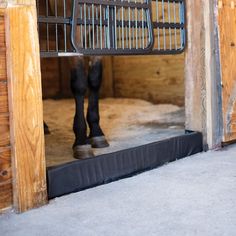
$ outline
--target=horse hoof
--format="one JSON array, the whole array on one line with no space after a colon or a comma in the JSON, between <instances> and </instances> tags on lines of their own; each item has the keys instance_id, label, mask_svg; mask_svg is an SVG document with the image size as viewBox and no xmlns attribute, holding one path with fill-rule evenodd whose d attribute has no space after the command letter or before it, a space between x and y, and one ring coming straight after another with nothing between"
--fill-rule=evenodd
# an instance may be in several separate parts
<instances>
[{"instance_id":1,"label":"horse hoof","mask_svg":"<svg viewBox=\"0 0 236 236\"><path fill-rule=\"evenodd\" d=\"M106 139L105 136L97 136L99 137L94 137L90 138L90 141L92 148L104 148L109 146L109 144Z\"/></svg>"},{"instance_id":2,"label":"horse hoof","mask_svg":"<svg viewBox=\"0 0 236 236\"><path fill-rule=\"evenodd\" d=\"M73 154L74 158L79 159L85 159L89 158L94 157L94 154L91 148L91 145L87 145L89 144L85 145L78 145L73 148Z\"/></svg>"}]
</instances>

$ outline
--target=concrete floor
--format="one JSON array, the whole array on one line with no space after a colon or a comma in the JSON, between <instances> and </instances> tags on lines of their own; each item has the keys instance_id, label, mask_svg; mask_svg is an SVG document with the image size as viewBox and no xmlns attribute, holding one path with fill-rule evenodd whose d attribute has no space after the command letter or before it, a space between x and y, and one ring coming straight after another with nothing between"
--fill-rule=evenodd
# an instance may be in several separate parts
<instances>
[{"instance_id":1,"label":"concrete floor","mask_svg":"<svg viewBox=\"0 0 236 236\"><path fill-rule=\"evenodd\" d=\"M236 236L236 144L220 151L212 151L195 155L169 164L157 169L132 177L53 200L47 206L19 215L10 212L0 217L0 236L104 236L194 236Z\"/></svg>"}]
</instances>

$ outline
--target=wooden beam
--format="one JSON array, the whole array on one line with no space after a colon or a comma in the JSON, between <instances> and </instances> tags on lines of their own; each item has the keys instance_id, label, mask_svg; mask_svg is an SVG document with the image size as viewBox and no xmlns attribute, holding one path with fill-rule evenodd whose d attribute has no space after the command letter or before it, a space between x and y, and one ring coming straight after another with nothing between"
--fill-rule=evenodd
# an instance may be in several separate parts
<instances>
[{"instance_id":1,"label":"wooden beam","mask_svg":"<svg viewBox=\"0 0 236 236\"><path fill-rule=\"evenodd\" d=\"M204 23L203 18L203 12L201 8L203 2L199 1L186 1L187 21L187 46L185 56L185 91L186 123L185 125L186 129L191 130L198 131L202 132L203 128L203 112L204 107L202 101L203 97L201 92L205 87L202 76L203 65L204 61L202 53L203 44L201 36L201 32L203 28Z\"/></svg>"},{"instance_id":2,"label":"wooden beam","mask_svg":"<svg viewBox=\"0 0 236 236\"><path fill-rule=\"evenodd\" d=\"M221 147L223 130L222 104L221 77L221 69L219 47L219 39L217 13L218 0L211 0L209 1L204 1L204 14L205 36L205 70L206 92L206 120L207 138L208 148L212 149Z\"/></svg>"},{"instance_id":3,"label":"wooden beam","mask_svg":"<svg viewBox=\"0 0 236 236\"><path fill-rule=\"evenodd\" d=\"M0 212L9 207L12 205L12 179L11 160L10 148L9 146L7 147L0 147Z\"/></svg>"},{"instance_id":4,"label":"wooden beam","mask_svg":"<svg viewBox=\"0 0 236 236\"><path fill-rule=\"evenodd\" d=\"M222 133L222 119L220 82L221 78L219 73L220 69L218 48L216 12L217 0L212 0L208 1L202 0L197 1L186 1L187 15L187 31L188 40L185 61L185 95L186 117L186 129L190 130L199 131L203 133L205 149L218 147L221 143Z\"/></svg>"},{"instance_id":5,"label":"wooden beam","mask_svg":"<svg viewBox=\"0 0 236 236\"><path fill-rule=\"evenodd\" d=\"M7 58L8 85L10 117L10 124L12 156L12 166L14 201L14 207L19 213L35 207L41 206L47 202L46 186L45 165L44 135L43 128L43 119L42 98L41 81L40 62L36 12L35 6L29 6L20 5L13 7L9 6L6 10L6 28Z\"/></svg>"},{"instance_id":6,"label":"wooden beam","mask_svg":"<svg viewBox=\"0 0 236 236\"><path fill-rule=\"evenodd\" d=\"M4 11L0 8L0 213L4 212L4 211L12 206L13 199L12 186L12 172L11 163L10 142L9 118L8 107L8 102L7 81L6 58L6 47L5 36Z\"/></svg>"},{"instance_id":7,"label":"wooden beam","mask_svg":"<svg viewBox=\"0 0 236 236\"><path fill-rule=\"evenodd\" d=\"M235 1L221 0L220 2L218 22L219 22L220 48L220 57L222 66L221 70L222 76L222 95L223 117L223 128L224 126L223 141L226 142L236 141L236 8Z\"/></svg>"}]
</instances>

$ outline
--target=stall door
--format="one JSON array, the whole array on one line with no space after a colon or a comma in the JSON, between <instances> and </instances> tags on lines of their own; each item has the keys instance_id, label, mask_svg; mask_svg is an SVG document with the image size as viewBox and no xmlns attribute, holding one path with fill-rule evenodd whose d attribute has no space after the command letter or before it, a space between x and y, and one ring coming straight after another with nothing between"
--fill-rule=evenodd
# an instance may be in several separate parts
<instances>
[{"instance_id":1,"label":"stall door","mask_svg":"<svg viewBox=\"0 0 236 236\"><path fill-rule=\"evenodd\" d=\"M219 15L218 15L220 42L220 56L221 64L222 86L222 97L223 119L223 142L229 142L236 141L236 1L228 0L223 0L218 2Z\"/></svg>"},{"instance_id":2,"label":"stall door","mask_svg":"<svg viewBox=\"0 0 236 236\"><path fill-rule=\"evenodd\" d=\"M185 30L186 32L185 15L185 0L112 0L108 1L104 0L75 0L71 1L57 0L37 0L38 16L38 24L40 40L41 57L48 57L70 56L83 55L141 55L154 54L158 55L163 54L178 54L184 51L186 43Z\"/></svg>"}]
</instances>

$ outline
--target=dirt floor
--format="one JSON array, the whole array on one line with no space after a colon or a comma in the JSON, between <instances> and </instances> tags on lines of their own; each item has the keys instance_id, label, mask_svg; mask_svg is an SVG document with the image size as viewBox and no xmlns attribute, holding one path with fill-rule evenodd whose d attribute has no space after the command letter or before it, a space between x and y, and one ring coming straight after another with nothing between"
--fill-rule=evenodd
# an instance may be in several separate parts
<instances>
[{"instance_id":1,"label":"dirt floor","mask_svg":"<svg viewBox=\"0 0 236 236\"><path fill-rule=\"evenodd\" d=\"M108 99L101 99L100 104L101 126L110 144L110 147L103 149L94 149L95 154L98 155L112 152L149 143L157 141L162 139L184 134L184 108L169 104L165 105L155 105L146 101L135 99ZM46 154L47 166L56 165L75 160L72 156L72 150L71 148L74 141L74 135L72 129L72 124L74 113L74 101L70 99L63 100L44 100L44 119L49 126L51 133L50 135L46 135ZM84 108L87 110L87 100Z\"/></svg>"}]
</instances>

